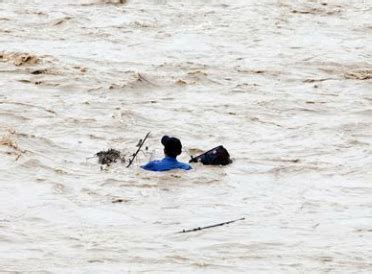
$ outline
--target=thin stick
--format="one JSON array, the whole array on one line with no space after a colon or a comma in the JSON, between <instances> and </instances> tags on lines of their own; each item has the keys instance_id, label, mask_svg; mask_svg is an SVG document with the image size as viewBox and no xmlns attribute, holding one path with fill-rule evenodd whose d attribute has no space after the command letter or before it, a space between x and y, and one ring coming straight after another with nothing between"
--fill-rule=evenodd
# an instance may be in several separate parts
<instances>
[{"instance_id":1,"label":"thin stick","mask_svg":"<svg viewBox=\"0 0 372 274\"><path fill-rule=\"evenodd\" d=\"M134 153L131 159L129 159L129 164L128 162L127 168L129 168L132 164L134 160L138 154L146 140L149 137L150 133L151 132L148 132L143 140L139 142L137 151Z\"/></svg>"},{"instance_id":2,"label":"thin stick","mask_svg":"<svg viewBox=\"0 0 372 274\"><path fill-rule=\"evenodd\" d=\"M32 107L54 114L56 114L56 112L50 109L48 109L44 107L31 104L27 103L14 102L0 101L0 104L6 104L19 105L23 106Z\"/></svg>"},{"instance_id":3,"label":"thin stick","mask_svg":"<svg viewBox=\"0 0 372 274\"><path fill-rule=\"evenodd\" d=\"M203 227L199 227L192 229L187 230L183 230L177 233L186 233L198 231L212 228L225 225L233 223L241 220L245 220L244 216L243 218L238 219L226 222L216 224Z\"/></svg>"}]
</instances>

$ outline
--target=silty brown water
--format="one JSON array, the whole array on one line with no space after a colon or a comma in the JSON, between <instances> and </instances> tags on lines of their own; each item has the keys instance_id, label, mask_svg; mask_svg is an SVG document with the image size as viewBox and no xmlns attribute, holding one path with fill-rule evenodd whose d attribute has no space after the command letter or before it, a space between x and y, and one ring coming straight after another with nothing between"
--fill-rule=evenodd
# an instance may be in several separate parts
<instances>
[{"instance_id":1,"label":"silty brown water","mask_svg":"<svg viewBox=\"0 0 372 274\"><path fill-rule=\"evenodd\" d=\"M308 272L367 273L372 271L372 188L371 29L371 5L369 1L247 1L166 1L134 0L121 4L117 1L17 1L3 0L0 4L0 165L1 175L0 200L0 271L40 271L78 273L84 272L221 273L289 273ZM191 172L150 173L141 170L138 165L162 154L160 139L166 133L182 139L184 150L181 160L187 161L192 154L223 143L234 159L234 164L222 168L195 165ZM129 169L119 162L102 171L96 159L87 159L99 151L115 148L131 156L138 141L149 131L153 132L146 143L150 151L140 155ZM245 220L217 228L186 234L176 234L181 230L241 218Z\"/></svg>"}]
</instances>

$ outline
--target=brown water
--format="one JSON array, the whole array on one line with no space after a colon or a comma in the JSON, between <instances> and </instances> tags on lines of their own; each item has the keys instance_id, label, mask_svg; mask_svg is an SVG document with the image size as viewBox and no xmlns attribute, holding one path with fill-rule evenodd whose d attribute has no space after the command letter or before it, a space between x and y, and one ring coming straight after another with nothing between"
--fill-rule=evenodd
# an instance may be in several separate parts
<instances>
[{"instance_id":1,"label":"brown water","mask_svg":"<svg viewBox=\"0 0 372 274\"><path fill-rule=\"evenodd\" d=\"M372 273L372 23L372 5L370 1L252 1L248 0L182 1L129 0L127 4L92 1L37 1L1 0L0 9L0 271L42 271L66 273L139 272L162 273ZM191 172L150 173L142 171L138 165L161 155L160 137L166 133L181 138L185 149L181 159L186 162L195 150L205 150L220 144L228 148L234 159L234 164L224 168L195 165ZM141 153L131 169L119 163L101 171L95 159L87 159L99 151L114 147L129 155L134 152L136 143L149 131L153 132L147 143L150 152ZM217 228L186 234L176 234L180 230L222 222L242 217L246 220Z\"/></svg>"}]
</instances>

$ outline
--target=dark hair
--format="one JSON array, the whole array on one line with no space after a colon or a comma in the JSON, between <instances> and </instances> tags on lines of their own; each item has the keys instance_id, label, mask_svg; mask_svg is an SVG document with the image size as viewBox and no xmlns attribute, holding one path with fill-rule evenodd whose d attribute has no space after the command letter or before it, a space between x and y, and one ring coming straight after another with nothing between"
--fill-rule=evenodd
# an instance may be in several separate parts
<instances>
[{"instance_id":1,"label":"dark hair","mask_svg":"<svg viewBox=\"0 0 372 274\"><path fill-rule=\"evenodd\" d=\"M164 153L168 156L174 158L181 154L182 150L182 146L181 142L178 138L166 136L166 135L162 137L161 142L164 146Z\"/></svg>"}]
</instances>

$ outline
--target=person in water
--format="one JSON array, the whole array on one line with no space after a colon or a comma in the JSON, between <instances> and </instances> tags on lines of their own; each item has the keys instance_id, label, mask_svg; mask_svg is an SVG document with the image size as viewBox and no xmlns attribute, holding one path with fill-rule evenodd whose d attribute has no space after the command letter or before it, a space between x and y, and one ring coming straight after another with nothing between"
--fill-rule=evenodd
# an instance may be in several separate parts
<instances>
[{"instance_id":1,"label":"person in water","mask_svg":"<svg viewBox=\"0 0 372 274\"><path fill-rule=\"evenodd\" d=\"M180 162L176 159L178 155L180 155L182 151L182 145L179 139L174 137L162 136L161 142L164 146L164 151L165 157L161 160L157 160L151 161L141 167L146 170L153 171L166 171L176 169L190 170L192 167L188 164Z\"/></svg>"}]
</instances>

